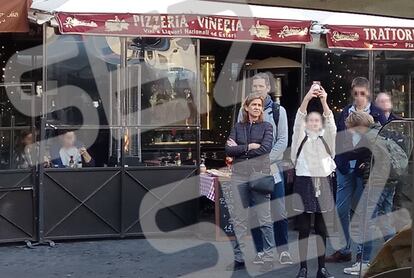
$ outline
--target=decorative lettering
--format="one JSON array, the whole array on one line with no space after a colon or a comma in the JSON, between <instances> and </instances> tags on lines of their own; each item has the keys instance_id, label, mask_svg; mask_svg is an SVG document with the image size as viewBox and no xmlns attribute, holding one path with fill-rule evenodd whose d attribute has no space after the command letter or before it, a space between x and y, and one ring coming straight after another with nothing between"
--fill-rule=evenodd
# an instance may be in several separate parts
<instances>
[{"instance_id":1,"label":"decorative lettering","mask_svg":"<svg viewBox=\"0 0 414 278\"><path fill-rule=\"evenodd\" d=\"M299 27L290 27L286 25L286 26L283 27L281 31L276 34L281 38L284 38L292 36L303 36L307 35L309 30L307 27L303 28Z\"/></svg>"},{"instance_id":2,"label":"decorative lettering","mask_svg":"<svg viewBox=\"0 0 414 278\"><path fill-rule=\"evenodd\" d=\"M332 34L332 39L334 42L343 41L358 41L359 39L359 35L358 33L342 32L334 31Z\"/></svg>"},{"instance_id":3,"label":"decorative lettering","mask_svg":"<svg viewBox=\"0 0 414 278\"><path fill-rule=\"evenodd\" d=\"M95 27L97 27L97 25L94 21L90 21L88 22L83 20L79 20L75 18L69 17L68 16L63 24L63 25L68 28L72 28L80 26Z\"/></svg>"}]
</instances>

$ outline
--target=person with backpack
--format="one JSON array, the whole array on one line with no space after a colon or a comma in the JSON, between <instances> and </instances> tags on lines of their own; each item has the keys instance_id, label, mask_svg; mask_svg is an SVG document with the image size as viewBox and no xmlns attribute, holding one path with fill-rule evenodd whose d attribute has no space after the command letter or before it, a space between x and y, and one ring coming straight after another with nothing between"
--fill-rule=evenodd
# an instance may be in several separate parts
<instances>
[{"instance_id":1,"label":"person with backpack","mask_svg":"<svg viewBox=\"0 0 414 278\"><path fill-rule=\"evenodd\" d=\"M353 102L345 107L342 111L337 122L337 129L338 133L336 143L336 154L335 161L337 166L336 177L337 182L336 201L336 207L338 216L343 232L339 234L340 238L341 249L337 250L331 255L326 258L326 262L335 263L348 262L352 260L351 244L351 240L349 228L352 214L352 204L358 203L363 191L363 181L361 177L355 173L358 171L356 164L356 160L349 161L347 158L347 152L355 148L361 138L360 133L350 133L345 124L346 120L351 113L359 111L365 112L371 115L375 123L382 125L386 124L387 121L382 110L376 106L371 101L370 85L369 80L364 77L356 77L352 82L351 87L351 91ZM358 249L356 261L360 263L361 257L361 253Z\"/></svg>"},{"instance_id":2,"label":"person with backpack","mask_svg":"<svg viewBox=\"0 0 414 278\"><path fill-rule=\"evenodd\" d=\"M320 84L313 84L304 98L302 103L296 115L292 140L291 153L291 157L292 161L295 166L295 180L293 190L294 194L298 194L301 198L295 198L293 204L293 209L301 213L297 217L299 232L299 244L300 270L296 277L299 278L306 278L308 273L307 266L307 260L308 240L311 229L311 223L312 215L314 218L314 228L317 235L318 269L316 277L321 278L333 277L328 271L325 266L325 250L326 246L327 230L323 216L323 214L334 209L334 200L332 191L333 181L332 176L336 168L334 160L335 150L336 127L333 114L327 103L327 94ZM308 113L307 110L309 102L315 98L320 99L323 109L323 115L315 111Z\"/></svg>"},{"instance_id":3,"label":"person with backpack","mask_svg":"<svg viewBox=\"0 0 414 278\"><path fill-rule=\"evenodd\" d=\"M251 90L252 94L260 94L264 99L264 120L272 124L273 128L273 140L272 149L270 154L271 166L271 173L273 174L275 183L274 190L271 194L272 219L276 220L273 226L274 230L275 242L277 250L279 254L279 264L294 264L289 250L288 241L288 225L287 212L285 206L285 187L282 173L280 171L278 164L282 159L288 144L288 131L287 114L285 108L272 100L269 94L271 90L271 85L270 80L271 73L257 73L252 78L252 85ZM253 228L252 235L257 253L253 261L254 264L263 264L263 244L262 235L259 228ZM238 122L242 122L242 109L239 111Z\"/></svg>"},{"instance_id":4,"label":"person with backpack","mask_svg":"<svg viewBox=\"0 0 414 278\"><path fill-rule=\"evenodd\" d=\"M372 242L376 236L376 226L382 231L384 240L389 239L388 231L382 229L384 215L380 219L379 205L382 201L382 193L387 189L387 185L390 179L403 173L408 165L408 157L403 149L391 138L387 138L386 134L381 133L381 124L375 122L372 116L365 112L361 111L355 111L350 114L346 120L346 125L350 132L359 134L361 139L352 151L346 153L345 159L348 161L356 160L355 169L355 173L362 181L362 188L361 197L354 213L359 216L358 253L360 256L360 260L350 267L344 269L344 274L357 275L364 274L369 266L370 257L372 252Z\"/></svg>"}]
</instances>

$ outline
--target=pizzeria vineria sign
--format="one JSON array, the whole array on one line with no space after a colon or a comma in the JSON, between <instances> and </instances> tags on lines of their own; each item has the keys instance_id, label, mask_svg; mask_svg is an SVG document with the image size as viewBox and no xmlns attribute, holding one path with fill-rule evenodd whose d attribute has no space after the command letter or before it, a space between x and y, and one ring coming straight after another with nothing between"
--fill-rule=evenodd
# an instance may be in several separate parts
<instances>
[{"instance_id":1,"label":"pizzeria vineria sign","mask_svg":"<svg viewBox=\"0 0 414 278\"><path fill-rule=\"evenodd\" d=\"M56 17L59 23L59 29L62 34L96 34L130 36L167 37L181 37L208 38L224 40L241 41L255 41L275 43L307 43L311 41L310 29L311 21L291 21L256 18L221 16L215 16L176 14L170 14L166 15L158 14L79 14L57 13Z\"/></svg>"}]
</instances>

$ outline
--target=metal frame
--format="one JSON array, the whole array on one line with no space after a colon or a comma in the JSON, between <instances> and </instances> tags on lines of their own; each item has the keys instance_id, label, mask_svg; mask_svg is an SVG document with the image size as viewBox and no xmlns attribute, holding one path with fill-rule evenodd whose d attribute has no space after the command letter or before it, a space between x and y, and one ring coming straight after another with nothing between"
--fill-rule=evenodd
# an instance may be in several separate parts
<instances>
[{"instance_id":1,"label":"metal frame","mask_svg":"<svg viewBox=\"0 0 414 278\"><path fill-rule=\"evenodd\" d=\"M196 174L197 166L165 167L125 167L124 141L120 139L120 167L108 167L103 169L97 168L80 169L81 172L87 172L94 175L101 175L108 171L116 171L99 184L87 184L95 189L86 196L81 197L66 186L63 181L55 177L54 174L70 175L74 173L64 169L44 169L42 164L39 168L39 177L37 186L39 215L37 237L38 244L54 244L50 240L59 239L84 238L121 237L136 235L142 235L142 233L135 233L131 231L134 225L139 222L139 218L125 228L125 214L132 213L124 205L125 199L129 193L126 184L128 178L147 193L151 193L151 185L145 184L135 177L131 172L154 172L154 176L166 178L157 174L158 171L169 170L185 171L184 179ZM113 181L119 177L119 214L120 226L115 226L87 203L91 200ZM72 216L83 208L102 224L111 229L111 233L100 233L97 229L89 234L71 234L69 230L67 235L63 235L54 233L59 226L67 221L71 221ZM117 72L117 86L121 102L119 111L120 115L125 115L128 93L129 76L127 60L127 43L126 38L121 38L121 56L120 65ZM53 185L64 193L64 198L70 205L70 209L49 227L46 221L55 212L46 198ZM122 135L128 128L133 127L125 116L121 116L115 124L109 118L109 125L89 126L90 129L118 129ZM200 116L198 113L197 123L191 126L179 125L172 125L164 128L189 128L196 132L196 158L199 163L201 134L200 123ZM47 73L46 30L47 26L45 23L44 28L43 61L43 89L47 92ZM42 107L41 136L42 142L46 140L47 104L46 95L43 95ZM173 208L168 208L169 212L174 215L181 224L185 224L187 215L178 215ZM201 85L200 74L197 72L197 94L200 95ZM57 129L80 128L75 126L56 126ZM196 59L198 60L200 56L199 40L197 40L197 48ZM138 124L139 128L148 129L156 126ZM44 142L41 147L40 157L44 157L45 147ZM200 97L196 107L200 110ZM157 198L160 204L164 197ZM107 198L117 198L112 195ZM197 208L197 201L193 203ZM88 126L82 126L87 130ZM199 67L199 60L196 65ZM167 177L166 182L170 182ZM193 213L197 212L195 208Z\"/></svg>"},{"instance_id":2,"label":"metal frame","mask_svg":"<svg viewBox=\"0 0 414 278\"><path fill-rule=\"evenodd\" d=\"M0 186L0 207L3 203L3 200L9 199L6 201L10 207L10 199L14 197L12 196L18 194L21 196L21 194L31 194L25 199L29 198L32 202L24 205L31 207L31 211L32 216L31 223L27 223L30 227L25 227L16 221L16 220L9 216L4 214L0 210L0 220L6 222L9 226L7 227L3 225L2 226L3 231L13 229L19 232L15 237L7 237L0 240L0 242L9 242L29 240L35 240L36 233L35 224L35 206L34 199L35 201L34 191L33 174L31 170L7 170L6 175L15 175L14 182L13 184L7 184L7 186ZM15 199L16 205L20 206L19 201L21 199ZM3 177L5 183L7 183L8 178ZM5 212L15 213L9 209ZM29 181L29 184L25 184L25 181ZM15 217L22 218L18 216L20 215L15 215ZM25 211L29 213L30 211Z\"/></svg>"},{"instance_id":3,"label":"metal frame","mask_svg":"<svg viewBox=\"0 0 414 278\"><path fill-rule=\"evenodd\" d=\"M158 171L156 172L173 170L172 168L160 167L151 167L151 169L140 167L130 167L125 172L126 176L133 181L133 185L141 189L152 196L157 200L154 206L159 204L163 204L163 200L175 191L170 192L164 196L158 196L151 191L152 185L146 184L132 174L142 171ZM184 174L184 178L179 182L175 186L175 188L182 185L185 179L189 178L196 174L198 168L192 167L185 167L181 166L180 168L176 169ZM141 221L139 217L130 223L127 227L122 227L122 230L125 235L143 235L142 233L138 233L130 231ZM171 214L173 216L181 222L181 224L186 225L188 224L184 216L175 212L173 208L164 206ZM168 182L177 182L172 180ZM197 202L192 202L196 205L197 205ZM148 211L143 214L145 215Z\"/></svg>"}]
</instances>

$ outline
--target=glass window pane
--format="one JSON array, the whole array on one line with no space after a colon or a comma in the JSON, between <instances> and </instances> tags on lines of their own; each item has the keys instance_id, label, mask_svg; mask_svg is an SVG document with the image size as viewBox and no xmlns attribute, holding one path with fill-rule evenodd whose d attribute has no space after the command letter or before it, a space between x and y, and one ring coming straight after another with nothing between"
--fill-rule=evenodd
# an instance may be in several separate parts
<instances>
[{"instance_id":1,"label":"glass window pane","mask_svg":"<svg viewBox=\"0 0 414 278\"><path fill-rule=\"evenodd\" d=\"M196 41L191 39L177 38L170 39L166 38L129 38L127 43L129 66L128 64L129 89L126 96L126 105L127 125L139 124L160 126L177 125L197 125L197 109L198 105L197 86L197 60ZM134 61L141 61L140 65L134 64ZM139 117L136 111L142 111Z\"/></svg>"},{"instance_id":2,"label":"glass window pane","mask_svg":"<svg viewBox=\"0 0 414 278\"><path fill-rule=\"evenodd\" d=\"M330 105L334 112L339 113L346 105L350 103L350 89L352 81L355 77L362 76L368 78L368 70L369 64L367 51L337 50L307 50L306 57L306 72L305 87L310 85L314 81L320 81L328 94ZM319 105L317 101L314 105Z\"/></svg>"},{"instance_id":3,"label":"glass window pane","mask_svg":"<svg viewBox=\"0 0 414 278\"><path fill-rule=\"evenodd\" d=\"M32 125L32 120L35 113L35 109L34 105L36 96L35 97L34 83L26 83L24 84L19 83L15 84L0 84L0 122L2 127L26 126L29 127ZM15 106L16 103L18 103L18 107Z\"/></svg>"},{"instance_id":4,"label":"glass window pane","mask_svg":"<svg viewBox=\"0 0 414 278\"><path fill-rule=\"evenodd\" d=\"M0 169L7 169L11 168L12 158L13 141L11 138L11 133L13 133L9 130L1 130L0 133Z\"/></svg>"},{"instance_id":5,"label":"glass window pane","mask_svg":"<svg viewBox=\"0 0 414 278\"><path fill-rule=\"evenodd\" d=\"M147 129L131 128L126 128L123 138L123 147L125 158L125 165L132 166L137 166L141 165L150 166L170 166L191 165L195 165L197 156L196 152L197 136L197 130L188 128L167 128Z\"/></svg>"},{"instance_id":6,"label":"glass window pane","mask_svg":"<svg viewBox=\"0 0 414 278\"><path fill-rule=\"evenodd\" d=\"M106 125L111 122L107 119L113 119L113 105L116 105L118 98L117 91L118 69L121 61L120 48L121 43L119 38L71 35L61 35L49 34L47 44L47 68L48 72L47 81L48 93L47 97L48 121L56 125L79 125L83 124L94 125Z\"/></svg>"},{"instance_id":7,"label":"glass window pane","mask_svg":"<svg viewBox=\"0 0 414 278\"><path fill-rule=\"evenodd\" d=\"M95 129L84 129L80 130L68 129L47 129L47 133L46 156L50 162L50 167L57 168L73 168L96 167L113 167L119 165L119 160L116 156L116 151L113 151L116 139L111 136L116 133L107 128L97 128Z\"/></svg>"},{"instance_id":8,"label":"glass window pane","mask_svg":"<svg viewBox=\"0 0 414 278\"><path fill-rule=\"evenodd\" d=\"M390 94L392 98L393 110L394 113L402 117L412 117L412 102L414 91L414 55L412 52L402 51L381 51L379 52L375 52L375 86L374 90L376 94L383 92Z\"/></svg>"}]
</instances>

